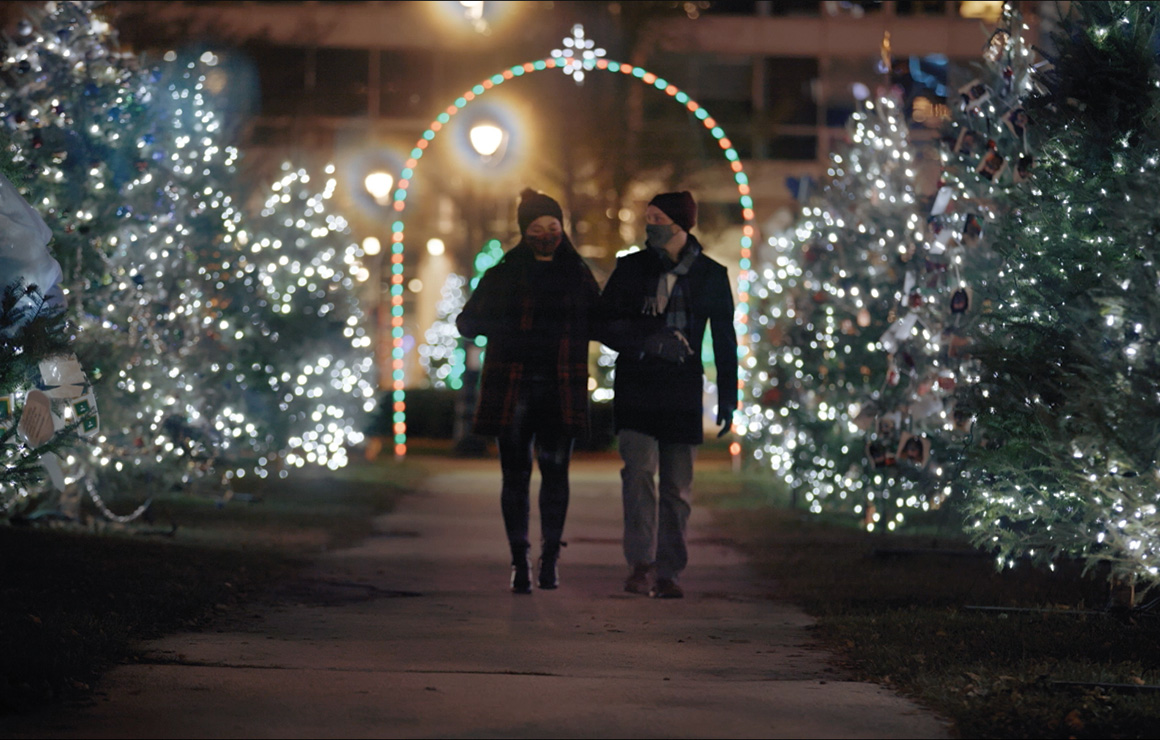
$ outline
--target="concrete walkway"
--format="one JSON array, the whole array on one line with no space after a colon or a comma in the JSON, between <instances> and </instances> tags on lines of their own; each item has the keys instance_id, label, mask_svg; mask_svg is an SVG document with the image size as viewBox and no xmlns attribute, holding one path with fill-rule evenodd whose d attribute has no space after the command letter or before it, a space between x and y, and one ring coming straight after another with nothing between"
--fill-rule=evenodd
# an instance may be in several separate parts
<instances>
[{"instance_id":1,"label":"concrete walkway","mask_svg":"<svg viewBox=\"0 0 1160 740\"><path fill-rule=\"evenodd\" d=\"M559 590L518 597L507 592L508 567L498 503L499 475L497 462L442 461L422 491L404 499L396 512L377 520L377 533L358 547L324 555L300 585L300 602L223 631L175 635L146 645L147 662L119 667L105 677L95 706L21 724L12 737L520 737L785 737L946 738L945 722L879 686L847 680L809 641L810 618L795 607L769 599L769 585L756 580L737 553L711 534L708 513L695 509L691 524L690 566L684 577L685 600L660 601L623 593L618 469L613 461L576 463Z\"/></svg>"}]
</instances>

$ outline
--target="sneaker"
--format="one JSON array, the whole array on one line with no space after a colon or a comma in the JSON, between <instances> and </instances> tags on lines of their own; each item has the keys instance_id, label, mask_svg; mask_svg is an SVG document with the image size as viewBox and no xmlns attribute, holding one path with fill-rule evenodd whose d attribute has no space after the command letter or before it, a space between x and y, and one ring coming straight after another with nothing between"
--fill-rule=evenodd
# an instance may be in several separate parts
<instances>
[{"instance_id":1,"label":"sneaker","mask_svg":"<svg viewBox=\"0 0 1160 740\"><path fill-rule=\"evenodd\" d=\"M649 580L648 578L651 567L647 564L639 564L634 567L632 572L625 581L624 588L626 592L644 595L649 594Z\"/></svg>"},{"instance_id":2,"label":"sneaker","mask_svg":"<svg viewBox=\"0 0 1160 740\"><path fill-rule=\"evenodd\" d=\"M655 584L649 593L650 598L665 599L677 599L684 597L683 591L679 585L673 580L664 578L658 578Z\"/></svg>"}]
</instances>

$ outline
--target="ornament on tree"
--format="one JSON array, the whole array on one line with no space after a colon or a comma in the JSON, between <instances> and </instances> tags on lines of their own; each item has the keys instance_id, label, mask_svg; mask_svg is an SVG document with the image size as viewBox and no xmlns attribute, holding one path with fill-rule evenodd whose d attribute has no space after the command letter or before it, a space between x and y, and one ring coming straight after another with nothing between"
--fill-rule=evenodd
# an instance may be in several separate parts
<instances>
[{"instance_id":1,"label":"ornament on tree","mask_svg":"<svg viewBox=\"0 0 1160 740\"><path fill-rule=\"evenodd\" d=\"M970 81L964 85L958 90L960 98L960 109L965 112L979 110L981 106L989 100L992 93L991 89L977 78Z\"/></svg>"},{"instance_id":2,"label":"ornament on tree","mask_svg":"<svg viewBox=\"0 0 1160 740\"><path fill-rule=\"evenodd\" d=\"M905 431L901 436L895 459L905 462L918 468L923 468L928 464L930 457L930 441L921 435L913 435Z\"/></svg>"},{"instance_id":3,"label":"ornament on tree","mask_svg":"<svg viewBox=\"0 0 1160 740\"><path fill-rule=\"evenodd\" d=\"M47 246L52 237L51 231L37 212L29 205L6 177L0 174L0 274L4 280L1 290L19 281L26 287L36 287L48 309L64 309L65 301L61 286L62 272L59 264L48 251ZM17 310L31 311L34 303L30 295L17 304Z\"/></svg>"},{"instance_id":4,"label":"ornament on tree","mask_svg":"<svg viewBox=\"0 0 1160 740\"><path fill-rule=\"evenodd\" d=\"M33 449L41 447L51 439L55 431L52 410L52 402L48 395L42 391L34 389L28 392L25 397L19 424L17 428L22 439Z\"/></svg>"},{"instance_id":5,"label":"ornament on tree","mask_svg":"<svg viewBox=\"0 0 1160 740\"><path fill-rule=\"evenodd\" d=\"M1010 33L1005 29L1002 28L994 30L984 48L983 57L986 61L993 63L999 61L1003 56L1010 41Z\"/></svg>"}]
</instances>

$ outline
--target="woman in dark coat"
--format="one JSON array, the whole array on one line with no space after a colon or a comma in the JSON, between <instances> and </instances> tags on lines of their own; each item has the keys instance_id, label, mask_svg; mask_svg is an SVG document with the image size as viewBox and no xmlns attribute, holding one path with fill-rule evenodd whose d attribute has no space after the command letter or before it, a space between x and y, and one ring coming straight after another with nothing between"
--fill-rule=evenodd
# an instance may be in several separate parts
<instances>
[{"instance_id":1,"label":"woman in dark coat","mask_svg":"<svg viewBox=\"0 0 1160 740\"><path fill-rule=\"evenodd\" d=\"M602 341L618 353L614 384L614 412L620 454L623 460L622 485L625 518L624 551L631 570L624 590L664 598L679 598L684 594L677 580L687 562L685 527L691 508L692 477L696 448L703 440L702 395L704 370L700 354L707 323L711 330L719 393L718 421L721 437L729 431L738 401L737 339L733 321L734 304L726 268L705 255L697 239L689 233L696 221L696 205L689 191L657 195L646 208L647 248L620 258L601 296ZM648 578L655 570L655 581L650 588Z\"/></svg>"},{"instance_id":2,"label":"woman in dark coat","mask_svg":"<svg viewBox=\"0 0 1160 740\"><path fill-rule=\"evenodd\" d=\"M487 337L474 432L497 437L502 474L501 508L512 557L511 591L531 594L531 567L528 559L530 491L533 451L538 461L541 477L539 498L542 544L538 582L542 590L558 587L557 565L569 498L568 468L574 440L588 432L588 344L600 291L593 275L564 233L562 209L554 199L529 189L522 192L517 214L522 238L495 267L486 272L456 321L463 337Z\"/></svg>"}]
</instances>

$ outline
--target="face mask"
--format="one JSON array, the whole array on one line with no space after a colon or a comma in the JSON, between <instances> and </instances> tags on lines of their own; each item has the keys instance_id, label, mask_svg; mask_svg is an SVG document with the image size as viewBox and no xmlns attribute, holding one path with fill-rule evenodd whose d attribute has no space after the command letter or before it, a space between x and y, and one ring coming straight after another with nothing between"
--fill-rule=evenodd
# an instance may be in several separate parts
<instances>
[{"instance_id":1,"label":"face mask","mask_svg":"<svg viewBox=\"0 0 1160 740\"><path fill-rule=\"evenodd\" d=\"M670 240L675 235L671 225L649 224L646 227L646 244L651 247L658 249L662 249Z\"/></svg>"},{"instance_id":2,"label":"face mask","mask_svg":"<svg viewBox=\"0 0 1160 740\"><path fill-rule=\"evenodd\" d=\"M562 240L562 234L525 235L525 241L538 256L552 256Z\"/></svg>"}]
</instances>

